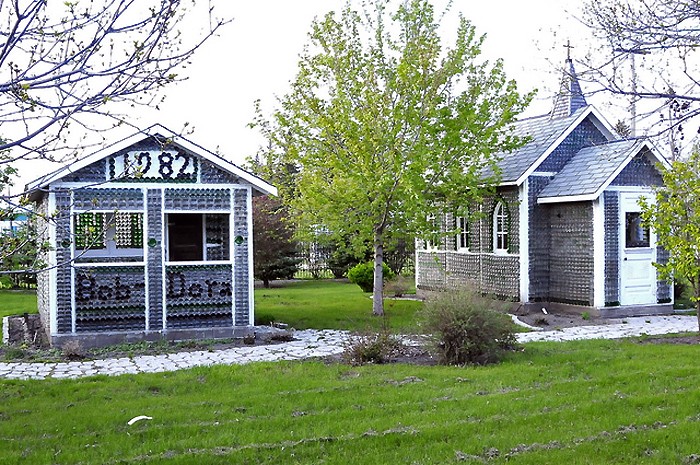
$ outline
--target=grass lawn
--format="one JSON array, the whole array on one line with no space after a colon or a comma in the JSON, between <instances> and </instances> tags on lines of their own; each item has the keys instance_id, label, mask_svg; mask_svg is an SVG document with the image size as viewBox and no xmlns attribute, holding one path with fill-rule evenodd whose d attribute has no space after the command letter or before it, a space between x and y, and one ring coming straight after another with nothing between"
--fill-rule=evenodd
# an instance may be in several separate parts
<instances>
[{"instance_id":1,"label":"grass lawn","mask_svg":"<svg viewBox=\"0 0 700 465\"><path fill-rule=\"evenodd\" d=\"M12 315L27 313L38 313L36 293L33 291L18 291L0 290L0 332L2 328L2 317Z\"/></svg>"},{"instance_id":2,"label":"grass lawn","mask_svg":"<svg viewBox=\"0 0 700 465\"><path fill-rule=\"evenodd\" d=\"M0 381L0 463L7 464L320 464L447 464L451 463L530 464L641 464L698 463L693 454L700 454L700 371L696 346L640 344L616 341L582 341L565 343L532 343L499 366L470 368L387 365L358 367L317 362L258 363L253 365L204 367L171 373L90 378L78 380ZM139 414L154 417L127 427L127 421Z\"/></svg>"},{"instance_id":3,"label":"grass lawn","mask_svg":"<svg viewBox=\"0 0 700 465\"><path fill-rule=\"evenodd\" d=\"M364 330L381 327L386 322L390 328L399 331L411 331L415 324L415 312L422 307L422 303L414 301L385 299L385 318L372 317L372 302L367 293L363 293L357 285L345 282L325 281L300 281L281 288L263 289L255 289L255 312L257 324L267 324L272 321L287 323L297 329L331 329Z\"/></svg>"}]
</instances>

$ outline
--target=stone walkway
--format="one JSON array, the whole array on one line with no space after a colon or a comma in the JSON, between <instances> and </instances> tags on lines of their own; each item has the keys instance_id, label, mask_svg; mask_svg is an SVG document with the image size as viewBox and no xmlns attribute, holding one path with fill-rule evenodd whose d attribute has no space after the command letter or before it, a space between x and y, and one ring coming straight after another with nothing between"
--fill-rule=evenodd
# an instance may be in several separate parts
<instances>
[{"instance_id":1,"label":"stone walkway","mask_svg":"<svg viewBox=\"0 0 700 465\"><path fill-rule=\"evenodd\" d=\"M0 362L0 379L23 379L76 378L101 374L112 375L165 372L194 367L221 364L241 364L264 361L296 360L333 355L342 353L349 334L343 331L325 330L306 330L294 332L295 341L275 345L238 347L214 351L197 351L158 355L147 355L125 358L59 363L26 363L20 362L4 363ZM614 324L565 328L561 330L531 332L518 334L519 342L544 341L559 341L601 338L618 338L636 336L645 334L654 335L698 330L697 318L693 316L660 316L656 317L637 317L624 319Z\"/></svg>"}]
</instances>

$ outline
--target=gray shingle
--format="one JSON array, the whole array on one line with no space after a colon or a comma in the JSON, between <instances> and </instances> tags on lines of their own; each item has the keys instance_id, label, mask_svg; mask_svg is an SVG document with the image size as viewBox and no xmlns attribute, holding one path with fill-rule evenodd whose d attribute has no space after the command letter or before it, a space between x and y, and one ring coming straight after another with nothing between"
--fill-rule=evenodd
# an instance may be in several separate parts
<instances>
[{"instance_id":1,"label":"gray shingle","mask_svg":"<svg viewBox=\"0 0 700 465\"><path fill-rule=\"evenodd\" d=\"M502 158L498 165L501 171L501 182L513 182L520 178L574 122L588 107L578 109L569 117L551 119L549 114L525 119L516 122L514 126L513 135L521 137L530 137L530 141L519 149L511 153L502 153L497 155ZM487 169L486 176L492 174Z\"/></svg>"},{"instance_id":2,"label":"gray shingle","mask_svg":"<svg viewBox=\"0 0 700 465\"><path fill-rule=\"evenodd\" d=\"M553 179L543 190L537 198L543 198L594 194L633 153L639 150L641 142L636 140L623 140L581 149L565 167Z\"/></svg>"}]
</instances>

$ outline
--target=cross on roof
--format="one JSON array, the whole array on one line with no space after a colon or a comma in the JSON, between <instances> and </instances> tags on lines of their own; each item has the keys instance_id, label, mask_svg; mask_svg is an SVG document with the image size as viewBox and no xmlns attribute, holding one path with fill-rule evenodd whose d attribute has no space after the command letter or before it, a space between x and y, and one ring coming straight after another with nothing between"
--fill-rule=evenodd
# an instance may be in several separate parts
<instances>
[{"instance_id":1,"label":"cross on roof","mask_svg":"<svg viewBox=\"0 0 700 465\"><path fill-rule=\"evenodd\" d=\"M567 43L563 47L567 49L567 61L571 61L571 49L575 47L570 44L570 40L567 39Z\"/></svg>"}]
</instances>

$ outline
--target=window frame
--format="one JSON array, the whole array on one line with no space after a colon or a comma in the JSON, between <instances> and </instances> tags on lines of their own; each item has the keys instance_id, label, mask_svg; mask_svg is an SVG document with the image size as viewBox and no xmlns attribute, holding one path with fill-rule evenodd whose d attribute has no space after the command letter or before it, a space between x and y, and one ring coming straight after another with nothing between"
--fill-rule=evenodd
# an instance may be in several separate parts
<instances>
[{"instance_id":1,"label":"window frame","mask_svg":"<svg viewBox=\"0 0 700 465\"><path fill-rule=\"evenodd\" d=\"M436 252L440 250L440 241L436 244L429 239L425 239L424 244L426 252ZM435 228L439 230L438 216L434 214L428 214L427 217L427 221L429 225L433 226L433 231L431 231L431 236L435 232Z\"/></svg>"},{"instance_id":2,"label":"window frame","mask_svg":"<svg viewBox=\"0 0 700 465\"><path fill-rule=\"evenodd\" d=\"M72 211L71 228L73 255L75 259L96 259L103 258L107 259L120 258L140 258L145 261L145 213L140 210L91 210L87 211ZM138 223L133 223L130 227L130 234L136 234L140 236L141 242L141 247L124 247L118 245L118 230L117 225L118 215L140 215L140 227L133 229ZM85 234L78 231L80 224L78 218L82 215L101 215L101 231L96 231L96 238L101 235L103 247L91 247L89 243L79 246L79 242L88 241L92 239L89 234Z\"/></svg>"},{"instance_id":3,"label":"window frame","mask_svg":"<svg viewBox=\"0 0 700 465\"><path fill-rule=\"evenodd\" d=\"M456 240L455 245L455 250L458 252L469 252L471 249L471 240L470 236L471 230L469 220L469 218L465 216L456 216L455 219L455 226L458 231L455 237Z\"/></svg>"},{"instance_id":4,"label":"window frame","mask_svg":"<svg viewBox=\"0 0 700 465\"><path fill-rule=\"evenodd\" d=\"M165 240L164 255L165 263L168 265L179 264L186 265L207 263L224 264L231 264L233 253L233 231L231 223L232 213L225 211L166 211L164 221L164 236ZM169 215L191 215L200 217L201 225L199 239L201 239L201 258L197 260L171 260L170 222ZM221 215L226 217L224 223L228 231L227 235L224 239L225 244L220 244L211 242L207 242L207 217L212 215ZM210 259L211 250L217 247L226 247L227 258L214 260Z\"/></svg>"},{"instance_id":5,"label":"window frame","mask_svg":"<svg viewBox=\"0 0 700 465\"><path fill-rule=\"evenodd\" d=\"M493 225L492 232L492 241L493 253L501 255L509 253L510 239L509 222L510 224L510 214L506 204L503 200L499 200L496 204L493 211L492 218Z\"/></svg>"}]
</instances>

